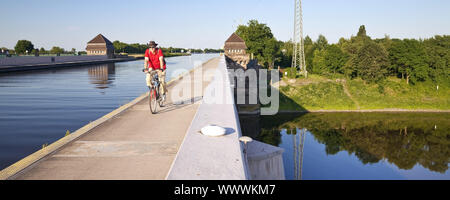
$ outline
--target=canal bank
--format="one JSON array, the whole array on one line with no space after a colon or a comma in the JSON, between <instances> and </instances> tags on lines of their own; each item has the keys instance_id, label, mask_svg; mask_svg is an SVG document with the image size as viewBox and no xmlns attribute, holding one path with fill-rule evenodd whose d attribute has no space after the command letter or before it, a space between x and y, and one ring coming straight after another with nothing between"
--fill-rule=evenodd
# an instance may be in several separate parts
<instances>
[{"instance_id":1,"label":"canal bank","mask_svg":"<svg viewBox=\"0 0 450 200\"><path fill-rule=\"evenodd\" d=\"M50 57L42 59L34 60L27 58L21 58L23 59L27 59L30 61L23 61L19 60L11 61L10 62L6 61L0 63L0 73L6 73L26 71L48 69L56 69L61 68L81 66L88 65L95 65L111 63L132 61L137 60L137 58L131 57L118 58L114 58L110 59L102 56L67 56L67 58L58 60L54 57ZM13 59L11 58L2 58L5 59Z\"/></svg>"}]
</instances>

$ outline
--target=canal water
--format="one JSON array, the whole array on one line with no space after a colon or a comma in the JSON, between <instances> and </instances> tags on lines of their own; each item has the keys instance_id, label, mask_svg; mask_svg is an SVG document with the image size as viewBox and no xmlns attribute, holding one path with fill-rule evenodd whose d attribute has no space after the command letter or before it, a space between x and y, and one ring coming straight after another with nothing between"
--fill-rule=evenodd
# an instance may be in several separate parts
<instances>
[{"instance_id":1,"label":"canal water","mask_svg":"<svg viewBox=\"0 0 450 200\"><path fill-rule=\"evenodd\" d=\"M450 114L446 113L311 113L299 115L283 115L241 118L244 134L252 137L260 141L274 145L284 149L283 157L286 179L293 180L301 179L306 180L385 180L450 179L449 163L450 159Z\"/></svg>"},{"instance_id":2,"label":"canal water","mask_svg":"<svg viewBox=\"0 0 450 200\"><path fill-rule=\"evenodd\" d=\"M43 145L52 143L64 137L67 131L74 132L90 122L99 118L145 93L148 89L145 82L145 75L142 71L144 64L143 60L99 65L83 66L52 70L43 70L0 75L0 170L41 149ZM189 56L166 58L167 66L167 80L171 79L201 63L218 56L218 54L196 54Z\"/></svg>"}]
</instances>

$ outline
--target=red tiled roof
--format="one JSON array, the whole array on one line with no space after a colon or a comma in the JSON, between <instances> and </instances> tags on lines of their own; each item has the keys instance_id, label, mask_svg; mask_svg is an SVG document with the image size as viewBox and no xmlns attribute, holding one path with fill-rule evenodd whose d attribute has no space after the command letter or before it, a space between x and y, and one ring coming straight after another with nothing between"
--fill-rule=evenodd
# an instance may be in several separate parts
<instances>
[{"instance_id":1,"label":"red tiled roof","mask_svg":"<svg viewBox=\"0 0 450 200\"><path fill-rule=\"evenodd\" d=\"M227 49L247 49L247 47L244 40L235 33L233 33L225 43L225 44L224 48Z\"/></svg>"},{"instance_id":2,"label":"red tiled roof","mask_svg":"<svg viewBox=\"0 0 450 200\"><path fill-rule=\"evenodd\" d=\"M112 45L114 44L105 37L101 34L100 34L95 37L95 38L88 42L88 44L93 43L103 43L107 45Z\"/></svg>"},{"instance_id":3,"label":"red tiled roof","mask_svg":"<svg viewBox=\"0 0 450 200\"><path fill-rule=\"evenodd\" d=\"M233 33L226 42L226 43L231 42L244 42L245 44L245 41L235 33Z\"/></svg>"}]
</instances>

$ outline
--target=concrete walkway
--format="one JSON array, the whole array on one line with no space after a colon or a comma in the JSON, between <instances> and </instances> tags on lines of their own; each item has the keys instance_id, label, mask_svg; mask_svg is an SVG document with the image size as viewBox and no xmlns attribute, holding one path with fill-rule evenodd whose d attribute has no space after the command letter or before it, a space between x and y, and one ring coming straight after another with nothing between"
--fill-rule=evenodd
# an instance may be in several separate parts
<instances>
[{"instance_id":1,"label":"concrete walkway","mask_svg":"<svg viewBox=\"0 0 450 200\"><path fill-rule=\"evenodd\" d=\"M198 109L199 104L183 104L179 102L172 102L169 94L168 105L160 110L160 114L154 115L150 113L147 97L119 115L114 117L58 150L14 177L15 179L36 180L134 180L162 180L166 177L188 129ZM203 90L211 81L220 58L214 58L203 65ZM179 87L183 84L194 84L193 75L195 70L190 72L191 80L184 78L174 82L168 88L171 93L174 87ZM195 97L192 93L190 98L200 102L201 96Z\"/></svg>"}]
</instances>

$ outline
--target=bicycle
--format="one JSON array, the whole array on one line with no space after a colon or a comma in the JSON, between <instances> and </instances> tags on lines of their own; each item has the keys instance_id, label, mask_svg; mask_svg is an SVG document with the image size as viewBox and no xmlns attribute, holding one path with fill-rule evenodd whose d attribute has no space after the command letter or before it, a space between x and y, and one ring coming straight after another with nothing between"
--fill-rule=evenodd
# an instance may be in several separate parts
<instances>
[{"instance_id":1,"label":"bicycle","mask_svg":"<svg viewBox=\"0 0 450 200\"><path fill-rule=\"evenodd\" d=\"M156 70L154 70L146 73L150 73L152 86L150 87L149 88L149 104L150 110L152 114L156 114L158 105L163 108L165 100L165 95L161 95L160 90L161 83L160 83L158 74ZM145 72L145 68L143 71Z\"/></svg>"}]
</instances>

